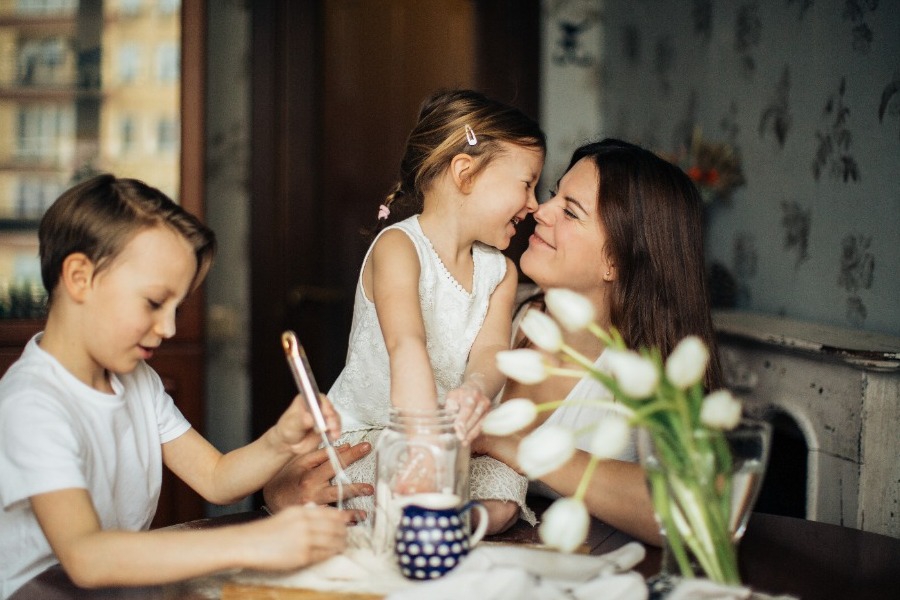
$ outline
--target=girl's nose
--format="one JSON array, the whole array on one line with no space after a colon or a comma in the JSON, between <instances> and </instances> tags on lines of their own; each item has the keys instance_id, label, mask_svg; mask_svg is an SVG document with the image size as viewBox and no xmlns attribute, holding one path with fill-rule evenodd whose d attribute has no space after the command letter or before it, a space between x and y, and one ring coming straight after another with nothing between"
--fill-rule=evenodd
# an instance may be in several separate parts
<instances>
[{"instance_id":1,"label":"girl's nose","mask_svg":"<svg viewBox=\"0 0 900 600\"><path fill-rule=\"evenodd\" d=\"M539 204L533 214L534 219L538 222L544 225L549 225L552 212L551 208L552 199L546 202Z\"/></svg>"},{"instance_id":2,"label":"girl's nose","mask_svg":"<svg viewBox=\"0 0 900 600\"><path fill-rule=\"evenodd\" d=\"M526 203L525 208L528 213L532 213L536 212L539 207L539 204L537 200L536 193L533 186L528 196L528 199Z\"/></svg>"},{"instance_id":3,"label":"girl's nose","mask_svg":"<svg viewBox=\"0 0 900 600\"><path fill-rule=\"evenodd\" d=\"M172 311L165 311L156 322L156 331L159 336L164 339L168 339L174 336L176 332L176 314L174 310Z\"/></svg>"}]
</instances>

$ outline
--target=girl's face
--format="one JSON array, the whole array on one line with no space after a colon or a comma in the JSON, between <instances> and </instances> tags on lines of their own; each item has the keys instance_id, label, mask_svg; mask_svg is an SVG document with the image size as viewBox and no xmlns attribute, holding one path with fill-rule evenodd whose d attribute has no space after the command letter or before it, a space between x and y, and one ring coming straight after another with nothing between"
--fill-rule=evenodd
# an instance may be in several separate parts
<instances>
[{"instance_id":1,"label":"girl's face","mask_svg":"<svg viewBox=\"0 0 900 600\"><path fill-rule=\"evenodd\" d=\"M83 333L89 360L88 368L94 371L94 376L105 371L124 373L131 372L141 360L148 360L162 341L175 335L176 310L188 293L197 269L196 258L188 241L167 227L161 226L140 231L132 238L108 267L96 274L91 282L85 309L82 314L86 316Z\"/></svg>"},{"instance_id":2,"label":"girl's face","mask_svg":"<svg viewBox=\"0 0 900 600\"><path fill-rule=\"evenodd\" d=\"M538 207L535 190L543 165L544 156L542 151L503 142L504 151L493 159L474 179L470 205L475 213L472 217L477 224L479 234L477 240L501 250L506 249L515 233L517 224L530 213L534 212Z\"/></svg>"},{"instance_id":3,"label":"girl's face","mask_svg":"<svg viewBox=\"0 0 900 600\"><path fill-rule=\"evenodd\" d=\"M554 287L569 288L591 298L599 305L605 293L607 282L606 274L612 267L607 263L605 248L607 235L599 214L597 198L600 176L595 164L587 157L575 164L560 180L558 190L550 200L540 205L534 215L536 222L535 233L530 237L528 247L521 257L520 265L523 272L531 278L544 290Z\"/></svg>"}]
</instances>

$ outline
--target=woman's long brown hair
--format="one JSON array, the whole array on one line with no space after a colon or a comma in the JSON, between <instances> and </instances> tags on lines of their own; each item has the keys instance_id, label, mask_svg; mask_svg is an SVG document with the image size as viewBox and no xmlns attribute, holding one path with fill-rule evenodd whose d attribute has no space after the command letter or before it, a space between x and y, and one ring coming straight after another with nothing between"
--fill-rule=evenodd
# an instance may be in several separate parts
<instances>
[{"instance_id":1,"label":"woman's long brown hair","mask_svg":"<svg viewBox=\"0 0 900 600\"><path fill-rule=\"evenodd\" d=\"M607 235L606 251L615 267L616 275L611 295L611 321L631 348L658 347L665 358L680 340L689 335L699 336L710 349L711 359L705 383L708 390L720 387L722 379L706 281L702 229L702 201L696 187L681 169L638 146L614 138L583 145L574 152L568 169L585 157L595 164L599 172L598 207Z\"/></svg>"}]
</instances>

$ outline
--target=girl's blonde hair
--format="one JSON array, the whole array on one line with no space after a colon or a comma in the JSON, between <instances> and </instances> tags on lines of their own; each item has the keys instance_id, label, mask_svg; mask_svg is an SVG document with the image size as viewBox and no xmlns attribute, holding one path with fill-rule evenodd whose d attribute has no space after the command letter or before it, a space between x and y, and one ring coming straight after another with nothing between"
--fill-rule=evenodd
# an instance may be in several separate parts
<instances>
[{"instance_id":1,"label":"girl's blonde hair","mask_svg":"<svg viewBox=\"0 0 900 600\"><path fill-rule=\"evenodd\" d=\"M420 109L417 121L408 138L405 151L400 164L400 177L383 203L393 211L396 205L412 213L421 212L425 193L431 185L445 170L455 155L465 153L477 158L474 176L503 151L501 141L546 152L546 138L538 124L518 109L491 99L473 90L439 91L424 101Z\"/></svg>"}]
</instances>

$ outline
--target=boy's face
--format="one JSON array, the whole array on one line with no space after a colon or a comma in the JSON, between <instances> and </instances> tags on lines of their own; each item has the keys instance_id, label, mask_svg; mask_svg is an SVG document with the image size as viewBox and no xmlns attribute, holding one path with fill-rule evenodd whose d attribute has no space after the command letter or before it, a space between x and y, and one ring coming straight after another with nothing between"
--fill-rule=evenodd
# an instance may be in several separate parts
<instances>
[{"instance_id":1,"label":"boy's face","mask_svg":"<svg viewBox=\"0 0 900 600\"><path fill-rule=\"evenodd\" d=\"M84 338L93 367L118 373L127 373L133 370L141 360L148 360L161 342L175 334L175 312L188 293L197 269L196 258L188 241L164 226L141 231L130 241L108 267L95 275L86 301Z\"/></svg>"}]
</instances>

